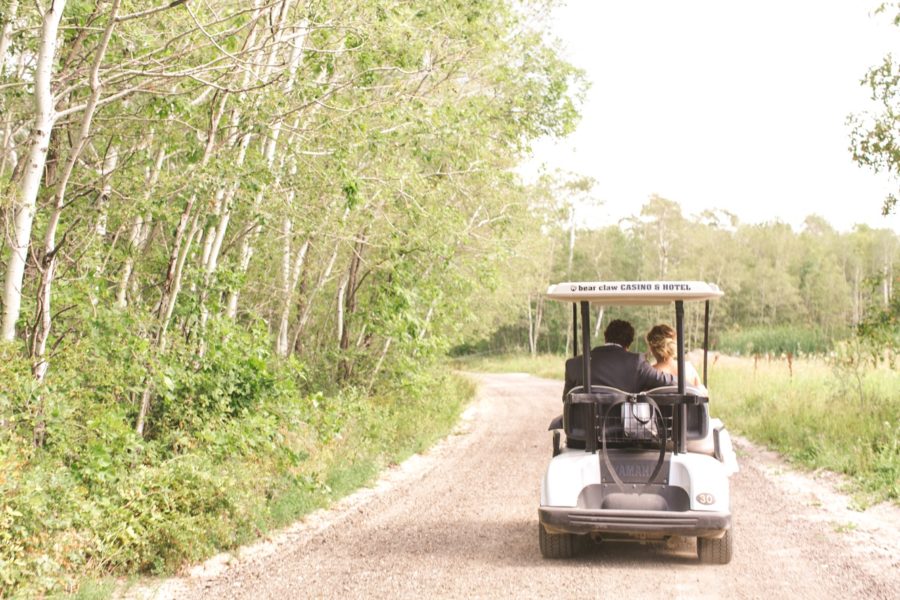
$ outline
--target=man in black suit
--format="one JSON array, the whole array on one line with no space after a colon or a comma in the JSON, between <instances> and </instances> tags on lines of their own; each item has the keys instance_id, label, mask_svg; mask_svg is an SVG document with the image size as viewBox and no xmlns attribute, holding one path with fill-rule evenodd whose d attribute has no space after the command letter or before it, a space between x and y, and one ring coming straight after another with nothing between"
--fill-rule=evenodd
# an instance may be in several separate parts
<instances>
[{"instance_id":1,"label":"man in black suit","mask_svg":"<svg viewBox=\"0 0 900 600\"><path fill-rule=\"evenodd\" d=\"M658 371L651 366L642 355L627 351L634 339L634 328L627 321L613 320L607 327L604 333L605 344L591 350L591 384L613 387L629 393L634 393L664 386L675 385L675 378L671 375ZM563 399L573 387L582 385L582 370L583 360L581 356L567 359L565 366L565 383Z\"/></svg>"}]
</instances>

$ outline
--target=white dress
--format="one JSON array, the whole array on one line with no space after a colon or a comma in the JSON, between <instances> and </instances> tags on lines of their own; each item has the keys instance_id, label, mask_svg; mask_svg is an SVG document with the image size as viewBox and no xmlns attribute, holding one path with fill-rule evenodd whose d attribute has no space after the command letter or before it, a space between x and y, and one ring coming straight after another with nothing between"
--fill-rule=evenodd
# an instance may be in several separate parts
<instances>
[{"instance_id":1,"label":"white dress","mask_svg":"<svg viewBox=\"0 0 900 600\"><path fill-rule=\"evenodd\" d=\"M691 362L685 360L685 382L687 386L695 387L705 393L709 393L707 389L703 384L698 372ZM677 375L676 376L676 386L677 384ZM677 365L675 371L677 372Z\"/></svg>"}]
</instances>

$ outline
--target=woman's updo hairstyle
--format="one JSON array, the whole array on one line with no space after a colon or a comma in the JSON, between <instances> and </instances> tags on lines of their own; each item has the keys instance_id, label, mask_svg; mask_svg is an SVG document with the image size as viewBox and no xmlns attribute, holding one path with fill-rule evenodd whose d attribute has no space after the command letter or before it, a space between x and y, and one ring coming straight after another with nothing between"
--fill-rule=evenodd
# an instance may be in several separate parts
<instances>
[{"instance_id":1,"label":"woman's updo hairstyle","mask_svg":"<svg viewBox=\"0 0 900 600\"><path fill-rule=\"evenodd\" d=\"M646 339L650 350L657 361L664 362L674 357L677 352L676 333L672 327L664 324L660 324L653 327L647 334Z\"/></svg>"}]
</instances>

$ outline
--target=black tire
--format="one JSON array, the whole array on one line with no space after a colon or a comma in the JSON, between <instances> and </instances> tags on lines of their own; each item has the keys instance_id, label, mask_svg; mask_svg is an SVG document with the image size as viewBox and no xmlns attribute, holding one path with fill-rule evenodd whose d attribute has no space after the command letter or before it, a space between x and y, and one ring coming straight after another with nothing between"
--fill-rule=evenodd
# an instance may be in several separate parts
<instances>
[{"instance_id":1,"label":"black tire","mask_svg":"<svg viewBox=\"0 0 900 600\"><path fill-rule=\"evenodd\" d=\"M539 542L541 554L544 558L557 559L571 558L577 554L579 543L578 536L571 534L551 534L547 533L543 525L539 522Z\"/></svg>"},{"instance_id":2,"label":"black tire","mask_svg":"<svg viewBox=\"0 0 900 600\"><path fill-rule=\"evenodd\" d=\"M733 546L733 536L732 529L728 529L723 537L715 539L709 538L697 538L697 551L700 562L706 564L727 564L732 560Z\"/></svg>"}]
</instances>

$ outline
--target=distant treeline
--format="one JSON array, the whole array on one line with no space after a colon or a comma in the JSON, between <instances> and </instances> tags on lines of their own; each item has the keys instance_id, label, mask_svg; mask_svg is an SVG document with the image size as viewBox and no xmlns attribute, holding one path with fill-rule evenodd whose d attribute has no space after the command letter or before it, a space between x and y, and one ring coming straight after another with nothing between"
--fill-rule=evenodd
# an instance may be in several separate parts
<instances>
[{"instance_id":1,"label":"distant treeline","mask_svg":"<svg viewBox=\"0 0 900 600\"><path fill-rule=\"evenodd\" d=\"M776 220L760 224L744 224L725 211L710 211L687 217L676 202L653 196L636 215L616 225L592 229L573 229L571 214L572 183L548 181L543 193L556 194L558 210L549 216L541 239L526 241L510 259L510 269L518 274L517 286L498 293L494 319L483 324L481 336L455 349L456 353L523 351L564 352L569 338L571 307L545 301L542 295L548 282L571 280L702 280L720 285L726 296L712 305L712 348L731 353L822 353L892 304L895 277L894 266L900 256L900 237L891 230L858 225L846 232L838 231L819 216L809 216L799 231ZM654 322L675 320L669 309L612 308L603 313L604 323L617 316L633 320L640 339ZM688 346L695 347L702 343L702 307L688 304L686 324Z\"/></svg>"}]
</instances>

